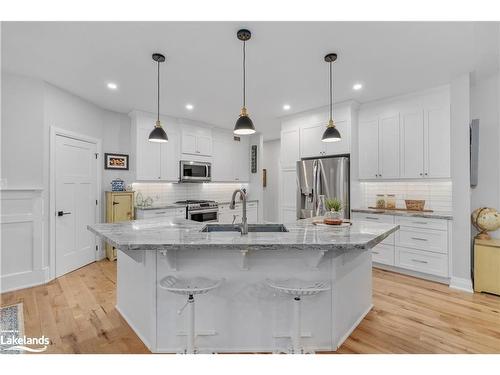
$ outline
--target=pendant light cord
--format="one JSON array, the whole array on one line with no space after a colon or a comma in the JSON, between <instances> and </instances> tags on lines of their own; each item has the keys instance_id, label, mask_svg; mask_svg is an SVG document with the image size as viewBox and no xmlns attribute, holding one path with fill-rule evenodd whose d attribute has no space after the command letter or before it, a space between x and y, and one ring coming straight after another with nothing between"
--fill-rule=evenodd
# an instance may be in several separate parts
<instances>
[{"instance_id":1,"label":"pendant light cord","mask_svg":"<svg viewBox=\"0 0 500 375\"><path fill-rule=\"evenodd\" d=\"M331 60L329 64L330 76L330 121L332 120L333 116L333 98L332 81L332 63Z\"/></svg>"},{"instance_id":2,"label":"pendant light cord","mask_svg":"<svg viewBox=\"0 0 500 375\"><path fill-rule=\"evenodd\" d=\"M246 41L243 41L243 107L246 107Z\"/></svg>"},{"instance_id":3,"label":"pendant light cord","mask_svg":"<svg viewBox=\"0 0 500 375\"><path fill-rule=\"evenodd\" d=\"M157 61L157 121L159 121L160 102L160 63L161 62Z\"/></svg>"}]
</instances>

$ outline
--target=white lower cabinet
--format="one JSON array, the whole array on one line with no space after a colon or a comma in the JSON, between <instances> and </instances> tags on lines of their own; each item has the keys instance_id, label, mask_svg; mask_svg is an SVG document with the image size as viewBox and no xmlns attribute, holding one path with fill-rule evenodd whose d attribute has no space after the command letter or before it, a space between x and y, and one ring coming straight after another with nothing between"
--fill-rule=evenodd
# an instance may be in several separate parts
<instances>
[{"instance_id":1,"label":"white lower cabinet","mask_svg":"<svg viewBox=\"0 0 500 375\"><path fill-rule=\"evenodd\" d=\"M385 223L392 223L400 225L400 229L396 233L389 236L372 249L372 259L375 265L380 264L445 278L449 277L449 257L448 220L441 219L410 217L352 212L353 220L358 220Z\"/></svg>"},{"instance_id":2,"label":"white lower cabinet","mask_svg":"<svg viewBox=\"0 0 500 375\"><path fill-rule=\"evenodd\" d=\"M372 249L372 258L373 262L389 265L394 265L395 260L394 255L394 245L387 245L383 243L381 243Z\"/></svg>"},{"instance_id":3,"label":"white lower cabinet","mask_svg":"<svg viewBox=\"0 0 500 375\"><path fill-rule=\"evenodd\" d=\"M172 208L144 209L146 210L140 209L136 209L136 216L135 216L137 220L143 219L147 219L163 217L171 217L186 218L186 207L175 207L177 208Z\"/></svg>"},{"instance_id":4,"label":"white lower cabinet","mask_svg":"<svg viewBox=\"0 0 500 375\"><path fill-rule=\"evenodd\" d=\"M408 269L419 272L444 277L448 277L448 257L446 254L442 254L425 251L397 246L395 247L395 265L399 267Z\"/></svg>"}]
</instances>

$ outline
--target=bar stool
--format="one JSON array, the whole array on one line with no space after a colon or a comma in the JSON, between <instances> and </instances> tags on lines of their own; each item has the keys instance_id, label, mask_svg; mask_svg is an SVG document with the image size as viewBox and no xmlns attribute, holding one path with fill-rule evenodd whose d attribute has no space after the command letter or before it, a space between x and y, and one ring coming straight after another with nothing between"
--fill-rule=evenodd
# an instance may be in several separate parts
<instances>
[{"instance_id":1,"label":"bar stool","mask_svg":"<svg viewBox=\"0 0 500 375\"><path fill-rule=\"evenodd\" d=\"M190 279L183 279L172 276L167 276L160 281L159 286L163 289L176 294L187 295L188 297L186 303L176 312L180 315L188 305L187 343L184 353L188 354L192 354L196 353L195 342L195 302L194 295L205 294L214 289L220 286L224 279L215 280L202 277L198 277Z\"/></svg>"},{"instance_id":2,"label":"bar stool","mask_svg":"<svg viewBox=\"0 0 500 375\"><path fill-rule=\"evenodd\" d=\"M301 336L301 302L303 296L312 296L331 289L329 281L305 281L296 279L280 280L273 280L267 279L266 282L269 287L278 292L287 295L293 296L293 323L291 337L292 345L289 352L293 354L301 354L305 353L302 343Z\"/></svg>"}]
</instances>

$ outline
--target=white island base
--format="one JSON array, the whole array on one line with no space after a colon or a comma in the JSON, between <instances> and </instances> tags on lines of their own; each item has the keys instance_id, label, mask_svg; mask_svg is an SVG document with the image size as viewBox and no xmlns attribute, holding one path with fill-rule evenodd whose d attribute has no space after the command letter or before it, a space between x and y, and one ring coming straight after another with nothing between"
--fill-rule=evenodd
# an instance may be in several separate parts
<instances>
[{"instance_id":1,"label":"white island base","mask_svg":"<svg viewBox=\"0 0 500 375\"><path fill-rule=\"evenodd\" d=\"M179 316L177 312L186 302L186 298L159 288L159 280L170 275L181 278L206 277L214 279L225 278L224 284L204 295L196 296L196 347L201 352L272 352L285 351L290 347L293 318L293 297L274 293L266 283L266 279L282 279L295 278L303 280L330 281L332 290L302 298L302 341L306 349L316 351L335 351L353 331L372 307L372 276L371 251L366 249L334 250L324 252L316 250L279 250L269 249L245 251L233 250L127 250L118 252L117 299L117 309L147 347L154 353L180 353L186 348L187 310Z\"/></svg>"}]
</instances>

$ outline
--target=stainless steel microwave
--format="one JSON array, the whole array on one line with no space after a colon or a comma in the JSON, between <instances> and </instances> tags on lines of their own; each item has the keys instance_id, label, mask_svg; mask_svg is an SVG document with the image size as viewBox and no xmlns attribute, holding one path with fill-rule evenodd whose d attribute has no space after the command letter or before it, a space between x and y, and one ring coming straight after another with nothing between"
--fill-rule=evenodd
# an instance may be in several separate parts
<instances>
[{"instance_id":1,"label":"stainless steel microwave","mask_svg":"<svg viewBox=\"0 0 500 375\"><path fill-rule=\"evenodd\" d=\"M180 182L211 182L211 163L207 162L191 161L180 161Z\"/></svg>"}]
</instances>

